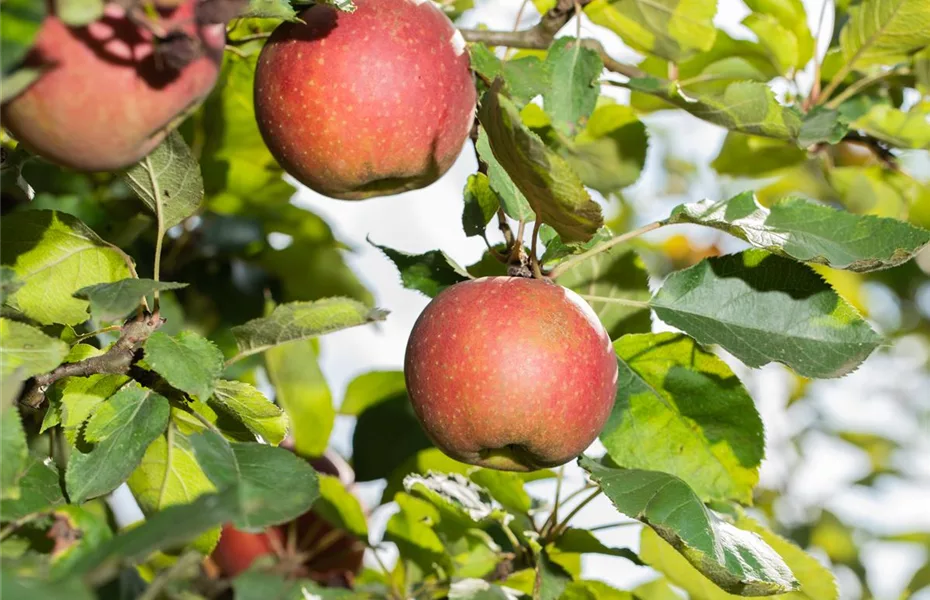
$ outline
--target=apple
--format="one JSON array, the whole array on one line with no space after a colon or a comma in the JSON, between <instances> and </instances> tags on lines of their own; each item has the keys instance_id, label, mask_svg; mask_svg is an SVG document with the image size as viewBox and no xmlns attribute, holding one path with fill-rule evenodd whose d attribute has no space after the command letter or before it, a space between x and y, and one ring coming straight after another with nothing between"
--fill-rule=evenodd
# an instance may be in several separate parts
<instances>
[{"instance_id":1,"label":"apple","mask_svg":"<svg viewBox=\"0 0 930 600\"><path fill-rule=\"evenodd\" d=\"M254 92L256 120L267 147L285 170L302 183L320 193L334 198L354 200L389 195L430 185L448 170L460 153L473 123L476 95L464 38L435 4L418 0L356 0L357 10L350 14L320 3L298 15L304 23L285 22L276 28L261 52L256 69Z\"/></svg>"},{"instance_id":2,"label":"apple","mask_svg":"<svg viewBox=\"0 0 930 600\"><path fill-rule=\"evenodd\" d=\"M407 345L404 371L410 401L425 431L440 450L462 462L502 470L525 471L562 465L583 452L600 433L614 405L618 372L617 360L607 333L591 308L576 293L548 281L518 277L488 277L452 285L432 300L415 323Z\"/></svg>"},{"instance_id":3,"label":"apple","mask_svg":"<svg viewBox=\"0 0 930 600\"><path fill-rule=\"evenodd\" d=\"M225 42L224 24L197 25L194 15L197 0L187 0L175 8L159 8L156 26L165 32L173 43L187 46L189 62L182 66L156 50L156 45L170 43L156 38L152 31L133 22L119 4L107 3L100 19L84 27L70 28L54 15L46 18L25 61L24 66L45 70L33 84L2 107L2 124L29 150L63 166L84 171L113 171L134 164L158 146L179 118L199 103L213 87L218 75Z\"/></svg>"},{"instance_id":4,"label":"apple","mask_svg":"<svg viewBox=\"0 0 930 600\"><path fill-rule=\"evenodd\" d=\"M362 543L349 534L337 530L311 510L289 523L271 527L260 533L243 532L228 524L223 527L220 540L210 557L222 576L232 578L247 570L259 558L268 556L274 559L278 571L296 577L308 577L323 585L331 587L351 587L355 575L361 568L364 551ZM322 457L310 461L312 466L319 472L339 477L344 485L350 486L353 478L351 468L337 454L329 452Z\"/></svg>"}]
</instances>

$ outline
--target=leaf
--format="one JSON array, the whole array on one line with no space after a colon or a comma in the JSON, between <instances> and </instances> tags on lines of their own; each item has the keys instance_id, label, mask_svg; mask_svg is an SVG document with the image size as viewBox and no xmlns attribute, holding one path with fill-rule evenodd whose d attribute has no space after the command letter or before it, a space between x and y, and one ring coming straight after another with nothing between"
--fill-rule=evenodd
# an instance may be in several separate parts
<instances>
[{"instance_id":1,"label":"leaf","mask_svg":"<svg viewBox=\"0 0 930 600\"><path fill-rule=\"evenodd\" d=\"M372 406L398 395L406 396L406 389L403 371L373 371L358 376L348 384L340 409L340 414L358 416Z\"/></svg>"},{"instance_id":2,"label":"leaf","mask_svg":"<svg viewBox=\"0 0 930 600\"><path fill-rule=\"evenodd\" d=\"M488 492L491 497L498 502L507 510L517 513L528 513L531 507L531 500L524 488L524 478L513 472L498 471L490 469L477 469L468 474L469 479Z\"/></svg>"},{"instance_id":3,"label":"leaf","mask_svg":"<svg viewBox=\"0 0 930 600\"><path fill-rule=\"evenodd\" d=\"M628 548L614 548L606 546L590 531L582 529L569 528L556 539L553 544L555 550L561 553L585 554L592 553L625 558L639 567L645 565L636 554Z\"/></svg>"},{"instance_id":4,"label":"leaf","mask_svg":"<svg viewBox=\"0 0 930 600\"><path fill-rule=\"evenodd\" d=\"M65 482L71 502L78 503L110 492L126 480L141 461L147 448L166 428L170 411L168 401L162 396L131 381L107 401L116 406L112 413L115 423L106 423L106 438L89 449L82 448L80 444L72 448L65 476ZM104 428L104 423L101 419L98 429Z\"/></svg>"},{"instance_id":5,"label":"leaf","mask_svg":"<svg viewBox=\"0 0 930 600\"><path fill-rule=\"evenodd\" d=\"M138 163L127 170L123 176L126 182L139 198L156 216L161 215L164 231L178 224L198 210L204 197L204 184L199 165L180 133L174 131L168 135L158 147Z\"/></svg>"},{"instance_id":6,"label":"leaf","mask_svg":"<svg viewBox=\"0 0 930 600\"><path fill-rule=\"evenodd\" d=\"M799 548L748 518L742 516L737 522L742 528L758 534L784 559L799 581L801 589L779 596L782 600L837 600L839 596L835 580L829 570ZM693 596L708 600L734 600L744 597L725 592L692 567L684 558L654 532L647 528L642 531L641 555L652 566L667 575L670 580Z\"/></svg>"},{"instance_id":7,"label":"leaf","mask_svg":"<svg viewBox=\"0 0 930 600\"><path fill-rule=\"evenodd\" d=\"M930 44L930 7L922 0L866 0L859 5L850 7L848 20L840 33L839 40L844 62L848 68L862 69L874 65L891 65L906 61L908 55Z\"/></svg>"},{"instance_id":8,"label":"leaf","mask_svg":"<svg viewBox=\"0 0 930 600\"><path fill-rule=\"evenodd\" d=\"M297 14L288 0L249 0L247 10L240 16L243 18L256 18L279 19L286 21L297 22Z\"/></svg>"},{"instance_id":9,"label":"leaf","mask_svg":"<svg viewBox=\"0 0 930 600\"><path fill-rule=\"evenodd\" d=\"M751 81L739 81L729 84L721 93L701 93L690 90L682 90L674 84L663 86L657 79L630 79L628 85L631 90L656 96L686 111L699 118L733 131L785 140L797 140L801 126L801 119L793 109L780 105L768 85Z\"/></svg>"},{"instance_id":10,"label":"leaf","mask_svg":"<svg viewBox=\"0 0 930 600\"><path fill-rule=\"evenodd\" d=\"M814 46L814 40L808 25L806 10L802 0L745 0L745 4L755 13L771 18L786 30L784 36L790 38L791 44L796 50L796 60L788 65L799 69L804 67L813 56ZM762 35L757 33L761 43L770 42L772 40L762 40Z\"/></svg>"},{"instance_id":11,"label":"leaf","mask_svg":"<svg viewBox=\"0 0 930 600\"><path fill-rule=\"evenodd\" d=\"M498 78L502 79L512 99L520 105L525 105L537 96L547 90L550 84L550 73L548 61L544 62L536 56L524 56L508 60L501 60L486 46L482 43L469 44L469 51L473 69L480 75L482 80L493 81Z\"/></svg>"},{"instance_id":12,"label":"leaf","mask_svg":"<svg viewBox=\"0 0 930 600\"><path fill-rule=\"evenodd\" d=\"M157 330L144 343L144 362L174 387L202 399L206 399L212 394L218 378L224 369L223 355L214 343L191 331L183 331L175 336L170 336L163 332Z\"/></svg>"},{"instance_id":13,"label":"leaf","mask_svg":"<svg viewBox=\"0 0 930 600\"><path fill-rule=\"evenodd\" d=\"M751 192L745 192L728 200L716 202L708 200L678 206L672 213L668 223L693 223L708 226L727 232L759 248L796 260L826 265L833 268L862 272L895 267L911 259L930 241L930 232L894 219L855 214L797 198L787 198L778 202L769 209L762 206Z\"/></svg>"},{"instance_id":14,"label":"leaf","mask_svg":"<svg viewBox=\"0 0 930 600\"><path fill-rule=\"evenodd\" d=\"M750 395L725 363L686 336L673 333L626 335L613 344L620 362L616 403L600 437L611 458L621 467L667 472L685 481L703 501L734 499L747 504L752 503L752 489L758 481L758 469L764 454L763 425Z\"/></svg>"},{"instance_id":15,"label":"leaf","mask_svg":"<svg viewBox=\"0 0 930 600\"><path fill-rule=\"evenodd\" d=\"M807 156L806 151L798 147L801 143L795 144L788 141L744 134L730 131L726 137L720 151L711 166L718 174L739 177L759 177L768 175L774 172L803 162ZM801 136L806 135L802 124Z\"/></svg>"},{"instance_id":16,"label":"leaf","mask_svg":"<svg viewBox=\"0 0 930 600\"><path fill-rule=\"evenodd\" d=\"M3 403L0 407L0 501L17 500L21 498L20 482L26 472L29 451L20 413L16 404L8 401L5 397ZM4 387L9 386L10 382L4 380Z\"/></svg>"},{"instance_id":17,"label":"leaf","mask_svg":"<svg viewBox=\"0 0 930 600\"><path fill-rule=\"evenodd\" d=\"M514 600L517 596L501 587L490 583L481 579L462 579L453 583L449 590L448 596L449 600Z\"/></svg>"},{"instance_id":18,"label":"leaf","mask_svg":"<svg viewBox=\"0 0 930 600\"><path fill-rule=\"evenodd\" d=\"M239 381L218 380L216 384L211 404L220 408L230 414L255 434L270 444L276 446L284 440L288 429L288 418L284 411L264 396L259 390L247 383Z\"/></svg>"},{"instance_id":19,"label":"leaf","mask_svg":"<svg viewBox=\"0 0 930 600\"><path fill-rule=\"evenodd\" d=\"M797 145L801 148L806 148L815 144L824 142L832 144L837 144L844 138L849 128L849 120L838 111L833 109L828 109L822 106L817 106L804 116L798 137Z\"/></svg>"},{"instance_id":20,"label":"leaf","mask_svg":"<svg viewBox=\"0 0 930 600\"><path fill-rule=\"evenodd\" d=\"M461 474L455 473L431 473L424 475L412 474L405 477L403 484L407 492L423 498L439 508L444 516L449 515L455 521L467 527L491 521L503 522L507 514L494 507L486 491Z\"/></svg>"},{"instance_id":21,"label":"leaf","mask_svg":"<svg viewBox=\"0 0 930 600\"><path fill-rule=\"evenodd\" d=\"M897 109L886 104L876 104L870 108L868 112L854 121L851 126L866 133L895 147L914 149L930 149L930 117L927 113L927 109L919 110L917 106L907 112ZM927 17L930 19L930 10Z\"/></svg>"},{"instance_id":22,"label":"leaf","mask_svg":"<svg viewBox=\"0 0 930 600\"><path fill-rule=\"evenodd\" d=\"M462 219L463 229L467 237L478 236L484 236L487 225L497 212L500 205L500 200L490 185L488 177L482 173L477 173L469 176L464 191L464 207Z\"/></svg>"},{"instance_id":23,"label":"leaf","mask_svg":"<svg viewBox=\"0 0 930 600\"><path fill-rule=\"evenodd\" d=\"M69 349L66 343L58 339L48 336L37 328L4 318L0 318L0 375L5 380L19 370L20 378L25 378L51 371L63 361Z\"/></svg>"},{"instance_id":24,"label":"leaf","mask_svg":"<svg viewBox=\"0 0 930 600\"><path fill-rule=\"evenodd\" d=\"M332 400L332 395L318 363L318 345L312 339L280 345L265 351L265 369L274 388L276 401L284 410L290 425L289 433L293 437L295 453L304 456L321 456L326 449L335 421L336 412Z\"/></svg>"},{"instance_id":25,"label":"leaf","mask_svg":"<svg viewBox=\"0 0 930 600\"><path fill-rule=\"evenodd\" d=\"M499 195L501 206L507 216L516 220L530 221L535 219L535 214L526 198L507 172L495 156L491 148L487 133L484 127L479 127L479 134L476 149L480 160L488 165L488 177L491 188Z\"/></svg>"},{"instance_id":26,"label":"leaf","mask_svg":"<svg viewBox=\"0 0 930 600\"><path fill-rule=\"evenodd\" d=\"M74 293L74 297L89 300L91 312L95 319L108 321L122 318L139 307L142 299L157 290L172 290L187 287L187 283L160 282L149 279L128 278L110 283L103 283L85 287L78 290Z\"/></svg>"},{"instance_id":27,"label":"leaf","mask_svg":"<svg viewBox=\"0 0 930 600\"><path fill-rule=\"evenodd\" d=\"M44 20L48 8L46 4L32 0L5 0L0 6L0 72L5 76L18 66L31 48Z\"/></svg>"},{"instance_id":28,"label":"leaf","mask_svg":"<svg viewBox=\"0 0 930 600\"><path fill-rule=\"evenodd\" d=\"M387 484L382 493L381 500L382 504L392 501L395 495L404 490L403 481L405 477L411 474L420 474L425 475L431 472L468 474L475 470L474 466L454 460L435 447L429 447L415 452L407 457L387 475Z\"/></svg>"},{"instance_id":29,"label":"leaf","mask_svg":"<svg viewBox=\"0 0 930 600\"><path fill-rule=\"evenodd\" d=\"M5 104L11 101L24 92L45 73L46 68L24 67L20 67L8 75L0 77L0 104ZM19 189L24 191L28 196L30 189L24 179L20 176L16 183Z\"/></svg>"},{"instance_id":30,"label":"leaf","mask_svg":"<svg viewBox=\"0 0 930 600\"><path fill-rule=\"evenodd\" d=\"M77 443L80 430L87 419L100 404L113 395L129 380L126 376L96 374L89 377L71 377L61 380L51 387L47 395L51 407L43 424L43 429L59 423L54 419L50 420L48 415L53 414L53 409L60 413L60 421L67 441L73 445Z\"/></svg>"},{"instance_id":31,"label":"leaf","mask_svg":"<svg viewBox=\"0 0 930 600\"><path fill-rule=\"evenodd\" d=\"M15 499L3 499L0 503L0 512L4 521L16 520L31 514L47 510L52 507L66 503L59 480L59 474L52 461L47 461L35 456L28 458L21 472L21 476L18 482L19 488L19 497ZM10 439L4 430L1 442L5 445L10 443ZM4 470L9 462L5 450L2 463ZM4 415L4 424L7 419Z\"/></svg>"},{"instance_id":32,"label":"leaf","mask_svg":"<svg viewBox=\"0 0 930 600\"><path fill-rule=\"evenodd\" d=\"M537 543L531 542L535 557L536 575L533 592L533 597L542 600L559 600L568 585L572 580L571 575L562 567L550 559L548 552Z\"/></svg>"},{"instance_id":33,"label":"leaf","mask_svg":"<svg viewBox=\"0 0 930 600\"><path fill-rule=\"evenodd\" d=\"M658 56L673 62L679 62L699 51L707 51L713 46L716 32L713 22L717 4L711 0L596 0L585 7L585 13L594 23L611 29L635 50Z\"/></svg>"},{"instance_id":34,"label":"leaf","mask_svg":"<svg viewBox=\"0 0 930 600\"><path fill-rule=\"evenodd\" d=\"M400 492L395 498L400 511L391 516L386 525L384 539L396 544L401 556L417 565L424 573L429 574L440 568L451 571L452 561L444 545L434 529L440 519L438 510L427 502Z\"/></svg>"},{"instance_id":35,"label":"leaf","mask_svg":"<svg viewBox=\"0 0 930 600\"><path fill-rule=\"evenodd\" d=\"M109 245L75 217L61 212L44 210L29 210L5 215L0 226L0 244L3 264L12 266L23 285L6 303L43 325L55 323L77 325L87 320L87 302L73 297L74 292L92 284L113 282L129 277L128 258L118 249Z\"/></svg>"},{"instance_id":36,"label":"leaf","mask_svg":"<svg viewBox=\"0 0 930 600\"><path fill-rule=\"evenodd\" d=\"M15 270L7 266L0 266L0 304L5 304L8 297L15 293L20 288L23 286L23 282L18 279Z\"/></svg>"},{"instance_id":37,"label":"leaf","mask_svg":"<svg viewBox=\"0 0 930 600\"><path fill-rule=\"evenodd\" d=\"M104 0L57 0L55 7L55 14L62 22L71 27L80 27L85 26L97 20L103 16L104 8Z\"/></svg>"},{"instance_id":38,"label":"leaf","mask_svg":"<svg viewBox=\"0 0 930 600\"><path fill-rule=\"evenodd\" d=\"M524 126L514 105L493 88L483 96L479 112L479 119L487 132L489 144L495 157L526 198L536 215L537 220L551 225L565 241L587 241L603 223L600 206L591 199L581 182L565 161L545 145L539 137Z\"/></svg>"},{"instance_id":39,"label":"leaf","mask_svg":"<svg viewBox=\"0 0 930 600\"><path fill-rule=\"evenodd\" d=\"M254 569L250 569L240 574L234 579L232 584L236 600L356 600L369 597L352 591L334 588L326 588L309 579L297 579L281 574Z\"/></svg>"},{"instance_id":40,"label":"leaf","mask_svg":"<svg viewBox=\"0 0 930 600\"><path fill-rule=\"evenodd\" d=\"M819 378L838 377L852 371L877 347L881 339L852 307L841 298L810 267L758 250L704 260L696 266L671 274L651 301L652 308L663 321L688 333L704 344L718 344L749 366L755 368L771 362L782 362L803 376Z\"/></svg>"},{"instance_id":41,"label":"leaf","mask_svg":"<svg viewBox=\"0 0 930 600\"><path fill-rule=\"evenodd\" d=\"M602 582L590 580L591 581L575 581L568 584L564 593L561 597L561 600L635 600L634 595L630 592L618 590Z\"/></svg>"},{"instance_id":42,"label":"leaf","mask_svg":"<svg viewBox=\"0 0 930 600\"><path fill-rule=\"evenodd\" d=\"M776 552L756 534L736 528L706 509L698 497L684 482L670 474L652 471L615 469L603 466L583 456L578 462L590 475L619 511L646 524L677 550L696 568L722 589L742 595L770 595L794 590L798 586L791 572Z\"/></svg>"},{"instance_id":43,"label":"leaf","mask_svg":"<svg viewBox=\"0 0 930 600\"><path fill-rule=\"evenodd\" d=\"M58 578L60 574L67 573L72 566L86 556L90 555L98 548L112 538L111 527L106 514L99 511L87 510L94 508L68 504L54 508L50 516L53 523L46 535L54 541L49 574L52 579Z\"/></svg>"},{"instance_id":44,"label":"leaf","mask_svg":"<svg viewBox=\"0 0 930 600\"><path fill-rule=\"evenodd\" d=\"M388 315L387 311L369 308L360 302L347 298L327 298L310 302L294 302L278 305L269 316L255 319L231 329L236 339L240 357L262 352L274 346L291 341L307 339L346 328L383 320Z\"/></svg>"},{"instance_id":45,"label":"leaf","mask_svg":"<svg viewBox=\"0 0 930 600\"><path fill-rule=\"evenodd\" d=\"M318 476L319 480L320 496L313 506L314 512L338 529L347 531L364 541L368 542L368 529L364 512L358 500L342 483L337 477L320 473Z\"/></svg>"},{"instance_id":46,"label":"leaf","mask_svg":"<svg viewBox=\"0 0 930 600\"><path fill-rule=\"evenodd\" d=\"M546 61L551 80L550 84L543 94L543 101L546 112L552 116L555 127L563 133L570 135L574 133L579 124L588 118L594 110L600 90L598 80L603 69L603 63L597 52L582 46L576 39L564 37L556 40L549 48Z\"/></svg>"},{"instance_id":47,"label":"leaf","mask_svg":"<svg viewBox=\"0 0 930 600\"><path fill-rule=\"evenodd\" d=\"M401 392L369 406L359 414L352 440L352 459L357 481L370 481L386 477L411 457L421 450L432 447L431 443L424 433L405 392Z\"/></svg>"},{"instance_id":48,"label":"leaf","mask_svg":"<svg viewBox=\"0 0 930 600\"><path fill-rule=\"evenodd\" d=\"M450 257L440 250L432 250L422 254L410 254L375 244L369 240L372 245L381 250L394 264L400 272L403 286L407 289L417 290L430 297L434 297L447 287L471 278L465 269L459 265Z\"/></svg>"},{"instance_id":49,"label":"leaf","mask_svg":"<svg viewBox=\"0 0 930 600\"><path fill-rule=\"evenodd\" d=\"M9 600L28 600L36 598L51 599L86 600L93 600L98 597L78 578L50 580L47 576L38 576L34 573L22 572L14 572L13 567L5 561L0 574L4 599ZM3 20L7 20L4 14Z\"/></svg>"}]
</instances>

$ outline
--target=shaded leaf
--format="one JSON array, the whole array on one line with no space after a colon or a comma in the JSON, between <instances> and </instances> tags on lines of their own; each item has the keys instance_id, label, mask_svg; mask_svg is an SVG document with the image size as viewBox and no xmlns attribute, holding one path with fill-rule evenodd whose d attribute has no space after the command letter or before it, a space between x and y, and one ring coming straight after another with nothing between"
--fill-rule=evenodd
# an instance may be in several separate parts
<instances>
[{"instance_id":1,"label":"shaded leaf","mask_svg":"<svg viewBox=\"0 0 930 600\"><path fill-rule=\"evenodd\" d=\"M441 250L432 250L422 254L410 254L372 243L376 247L382 251L394 264L400 273L402 283L405 288L419 291L430 297L435 297L444 289L454 284L471 279L466 270Z\"/></svg>"},{"instance_id":2,"label":"shaded leaf","mask_svg":"<svg viewBox=\"0 0 930 600\"><path fill-rule=\"evenodd\" d=\"M239 381L218 380L216 384L211 404L216 405L233 416L255 434L259 436L268 443L276 446L283 441L287 433L289 424L287 416L282 409L269 400L258 389L247 383Z\"/></svg>"},{"instance_id":3,"label":"shaded leaf","mask_svg":"<svg viewBox=\"0 0 930 600\"><path fill-rule=\"evenodd\" d=\"M535 219L535 214L526 198L507 172L495 156L491 148L487 133L484 127L479 127L479 134L476 147L480 160L488 165L488 177L491 188L499 195L501 206L507 216L516 220L530 221Z\"/></svg>"},{"instance_id":4,"label":"shaded leaf","mask_svg":"<svg viewBox=\"0 0 930 600\"><path fill-rule=\"evenodd\" d=\"M835 144L841 141L848 132L849 124L848 119L836 110L817 106L804 116L798 136L797 145L801 148L806 148L814 144L823 142Z\"/></svg>"},{"instance_id":5,"label":"shaded leaf","mask_svg":"<svg viewBox=\"0 0 930 600\"><path fill-rule=\"evenodd\" d=\"M297 579L283 575L256 569L251 569L242 573L235 578L232 584L236 600L357 600L360 595L350 590L323 587L309 579Z\"/></svg>"},{"instance_id":6,"label":"shaded leaf","mask_svg":"<svg viewBox=\"0 0 930 600\"><path fill-rule=\"evenodd\" d=\"M18 371L21 379L48 372L61 364L70 349L65 342L47 335L37 328L4 318L0 318L0 375L5 380Z\"/></svg>"},{"instance_id":7,"label":"shaded leaf","mask_svg":"<svg viewBox=\"0 0 930 600\"><path fill-rule=\"evenodd\" d=\"M114 320L122 318L139 307L142 299L157 290L172 290L187 287L187 283L160 282L149 279L126 278L115 282L97 284L79 289L74 293L75 297L90 301L91 314L98 320Z\"/></svg>"},{"instance_id":8,"label":"shaded leaf","mask_svg":"<svg viewBox=\"0 0 930 600\"><path fill-rule=\"evenodd\" d=\"M0 6L0 70L4 76L11 72L24 58L32 46L44 20L48 8L46 4L32 0L5 0Z\"/></svg>"},{"instance_id":9,"label":"shaded leaf","mask_svg":"<svg viewBox=\"0 0 930 600\"><path fill-rule=\"evenodd\" d=\"M488 177L482 173L477 173L469 176L464 191L464 207L462 219L463 229L467 237L485 235L486 226L494 216L500 206L500 199L491 187Z\"/></svg>"},{"instance_id":10,"label":"shaded leaf","mask_svg":"<svg viewBox=\"0 0 930 600\"><path fill-rule=\"evenodd\" d=\"M21 498L20 481L26 473L28 465L29 451L20 413L16 404L4 398L3 403L0 407L0 501L17 500ZM11 382L4 380L4 387L10 386Z\"/></svg>"},{"instance_id":11,"label":"shaded leaf","mask_svg":"<svg viewBox=\"0 0 930 600\"><path fill-rule=\"evenodd\" d=\"M19 519L27 515L43 511L66 502L60 484L58 471L54 468L53 463L46 464L46 460L33 456L28 458L22 470L22 475L18 481L19 489L19 497L15 499L3 499L0 503L0 513L4 521L9 521ZM7 461L7 456L4 452L2 469L6 469ZM9 439L4 432L2 443L7 444Z\"/></svg>"},{"instance_id":12,"label":"shaded leaf","mask_svg":"<svg viewBox=\"0 0 930 600\"><path fill-rule=\"evenodd\" d=\"M641 566L645 565L633 551L628 548L616 548L608 547L602 542L590 531L582 529L569 528L553 542L554 549L562 553L570 553L583 554L592 553L625 558L634 564Z\"/></svg>"},{"instance_id":13,"label":"shaded leaf","mask_svg":"<svg viewBox=\"0 0 930 600\"><path fill-rule=\"evenodd\" d=\"M174 387L202 399L208 398L212 393L224 366L222 353L214 343L191 331L183 331L175 336L170 336L163 332L157 330L144 343L144 359L146 364L159 374Z\"/></svg>"},{"instance_id":14,"label":"shaded leaf","mask_svg":"<svg viewBox=\"0 0 930 600\"><path fill-rule=\"evenodd\" d=\"M564 37L556 40L549 48L546 61L552 82L543 94L543 101L546 112L551 115L556 129L566 134L572 135L580 123L586 120L594 110L600 90L598 80L603 69L603 63L597 52L582 46L578 41L571 38Z\"/></svg>"},{"instance_id":15,"label":"shaded leaf","mask_svg":"<svg viewBox=\"0 0 930 600\"><path fill-rule=\"evenodd\" d=\"M335 421L336 412L332 400L332 395L318 363L318 344L313 340L303 340L273 347L264 352L265 368L275 391L275 400L284 410L290 425L289 432L293 438L294 450L301 456L321 456L326 449Z\"/></svg>"},{"instance_id":16,"label":"shaded leaf","mask_svg":"<svg viewBox=\"0 0 930 600\"><path fill-rule=\"evenodd\" d=\"M4 304L7 298L16 292L20 288L22 287L23 283L17 276L15 270L8 266L0 266L0 304Z\"/></svg>"}]
</instances>

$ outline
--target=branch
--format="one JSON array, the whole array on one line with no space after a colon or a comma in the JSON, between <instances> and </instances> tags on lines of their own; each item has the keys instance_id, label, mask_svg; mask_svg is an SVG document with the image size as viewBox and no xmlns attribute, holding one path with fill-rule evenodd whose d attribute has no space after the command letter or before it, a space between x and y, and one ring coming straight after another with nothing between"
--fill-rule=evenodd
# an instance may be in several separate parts
<instances>
[{"instance_id":1,"label":"branch","mask_svg":"<svg viewBox=\"0 0 930 600\"><path fill-rule=\"evenodd\" d=\"M35 377L33 384L23 398L22 403L34 409L39 407L45 398L45 394L49 386L63 378L75 376L89 376L95 374L127 374L134 363L138 345L145 340L165 322L157 313L149 313L125 323L120 337L108 351L101 355L88 358L78 362L62 364L51 372Z\"/></svg>"}]
</instances>

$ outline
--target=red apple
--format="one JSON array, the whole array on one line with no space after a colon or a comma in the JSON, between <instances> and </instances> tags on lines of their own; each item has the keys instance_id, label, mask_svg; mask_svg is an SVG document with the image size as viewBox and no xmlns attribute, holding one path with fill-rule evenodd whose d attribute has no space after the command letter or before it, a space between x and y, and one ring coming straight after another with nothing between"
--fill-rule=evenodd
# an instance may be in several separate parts
<instances>
[{"instance_id":1,"label":"red apple","mask_svg":"<svg viewBox=\"0 0 930 600\"><path fill-rule=\"evenodd\" d=\"M299 15L305 23L283 23L275 30L260 54L255 77L255 109L258 126L268 147L285 170L308 187L333 198L357 199L394 194L428 186L448 170L460 153L472 126L476 97L464 40L449 20L434 4L420 0L356 0L357 11L348 14L320 3Z\"/></svg>"},{"instance_id":2,"label":"red apple","mask_svg":"<svg viewBox=\"0 0 930 600\"><path fill-rule=\"evenodd\" d=\"M2 107L2 122L28 149L60 165L84 171L108 171L121 169L139 161L161 142L179 116L196 105L212 88L217 78L224 46L225 26L221 24L198 26L194 18L195 0L188 0L175 8L162 8L156 26L176 39L188 39L188 48L195 57L183 67L174 67L154 51L156 44L164 44L148 29L133 22L118 4L108 3L102 18L85 27L70 28L55 16L47 16L24 65L46 70L30 87Z\"/></svg>"},{"instance_id":3,"label":"red apple","mask_svg":"<svg viewBox=\"0 0 930 600\"><path fill-rule=\"evenodd\" d=\"M308 577L324 585L332 587L351 587L354 576L361 568L364 551L364 545L349 534L338 530L311 511L286 524L272 527L260 533L243 532L230 525L223 526L220 540L210 556L223 576L231 578L247 570L257 559L267 556L273 557L278 571L296 577ZM351 469L338 455L328 453L322 457L311 461L312 466L319 472L337 476L347 486L352 483Z\"/></svg>"},{"instance_id":4,"label":"red apple","mask_svg":"<svg viewBox=\"0 0 930 600\"><path fill-rule=\"evenodd\" d=\"M405 360L405 374L409 397L423 427L436 446L457 461L503 470L524 471L561 465L582 453L601 431L614 405L618 372L617 361L608 334L590 307L575 293L549 281L512 277L489 277L457 284L441 292L420 315L409 338Z\"/></svg>"}]
</instances>

